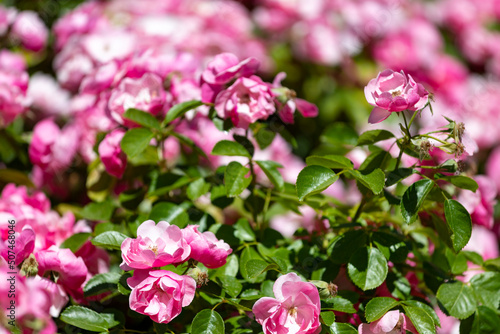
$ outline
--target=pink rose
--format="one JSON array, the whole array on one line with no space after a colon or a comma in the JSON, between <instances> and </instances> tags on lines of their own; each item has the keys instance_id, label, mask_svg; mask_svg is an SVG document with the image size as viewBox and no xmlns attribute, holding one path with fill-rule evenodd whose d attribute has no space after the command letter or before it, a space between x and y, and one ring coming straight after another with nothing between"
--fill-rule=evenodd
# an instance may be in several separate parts
<instances>
[{"instance_id":1,"label":"pink rose","mask_svg":"<svg viewBox=\"0 0 500 334\"><path fill-rule=\"evenodd\" d=\"M416 83L410 75L406 76L402 70L400 73L388 69L378 74L376 79L372 79L364 89L366 99L371 105L375 106L372 111L369 118L369 123L378 123L390 116L391 112L399 112L405 110L410 110L414 111L424 107L428 100L428 93L422 85Z\"/></svg>"},{"instance_id":2,"label":"pink rose","mask_svg":"<svg viewBox=\"0 0 500 334\"><path fill-rule=\"evenodd\" d=\"M32 102L32 109L41 112L42 115L54 115L67 116L70 112L70 93L60 87L56 80L52 76L38 72L31 76L27 93Z\"/></svg>"},{"instance_id":3,"label":"pink rose","mask_svg":"<svg viewBox=\"0 0 500 334\"><path fill-rule=\"evenodd\" d=\"M168 323L182 312L182 307L188 306L192 301L195 295L196 285L194 279L188 276L181 276L169 271L163 270L149 271L147 278L139 280L133 277L128 279L128 283L132 290L129 301L130 308L139 313L147 315L154 321L158 323Z\"/></svg>"},{"instance_id":4,"label":"pink rose","mask_svg":"<svg viewBox=\"0 0 500 334\"><path fill-rule=\"evenodd\" d=\"M8 125L19 115L25 112L31 101L26 96L27 89L29 80L28 73L19 70L15 67L19 67L23 64L17 63L18 64L12 63L13 57L9 57L10 59L9 63L5 63L5 55L2 59L2 67L0 67L0 127ZM4 66L9 66L8 68L4 68Z\"/></svg>"},{"instance_id":5,"label":"pink rose","mask_svg":"<svg viewBox=\"0 0 500 334\"><path fill-rule=\"evenodd\" d=\"M161 113L164 107L166 96L161 78L155 74L150 73L146 73L139 79L126 78L121 81L119 85L112 93L109 100L108 105L112 118L120 124L124 124L129 127L137 125L134 122L121 118L127 109L134 108L148 112L155 116Z\"/></svg>"},{"instance_id":6,"label":"pink rose","mask_svg":"<svg viewBox=\"0 0 500 334\"><path fill-rule=\"evenodd\" d=\"M69 167L77 150L79 142L79 128L75 125L66 125L61 131L52 119L47 119L40 122L34 127L32 139L29 148L29 156L32 163L38 166L44 171L51 173L56 173L64 170Z\"/></svg>"},{"instance_id":7,"label":"pink rose","mask_svg":"<svg viewBox=\"0 0 500 334\"><path fill-rule=\"evenodd\" d=\"M411 333L418 334L417 330L414 327L410 320L403 314L397 310L387 312L382 318L369 324L362 323L358 328L359 334L403 334L407 332L405 331L410 331Z\"/></svg>"},{"instance_id":8,"label":"pink rose","mask_svg":"<svg viewBox=\"0 0 500 334\"><path fill-rule=\"evenodd\" d=\"M246 59L240 62L237 56L231 53L221 53L223 54L216 55L212 61L208 63L207 68L203 71L202 76L203 81L210 84L217 84L219 85L224 84L238 77L244 77L252 75L256 72L261 63L258 60L252 57Z\"/></svg>"},{"instance_id":9,"label":"pink rose","mask_svg":"<svg viewBox=\"0 0 500 334\"><path fill-rule=\"evenodd\" d=\"M319 321L319 317L321 310L320 300L318 290L312 283L304 282L294 273L289 273L278 278L274 284L273 291L276 298L264 297L258 300L254 305L252 310L258 323L262 324L264 334L284 334L291 333L316 334L321 331L321 325Z\"/></svg>"},{"instance_id":10,"label":"pink rose","mask_svg":"<svg viewBox=\"0 0 500 334\"><path fill-rule=\"evenodd\" d=\"M15 260L15 265L19 265L33 252L35 244L35 233L31 227L32 226L26 225L19 234L17 231L14 235L16 237L13 239L8 239L2 242L0 240L0 255L4 257L7 261L10 249L7 247L12 245L8 240L14 240L14 249L13 251L16 257Z\"/></svg>"},{"instance_id":11,"label":"pink rose","mask_svg":"<svg viewBox=\"0 0 500 334\"><path fill-rule=\"evenodd\" d=\"M227 257L231 254L232 250L229 245L222 240L218 240L214 234L208 231L201 233L198 230L198 225L189 225L182 230L184 238L191 248L190 258L202 263L208 268L218 268L222 266L226 263Z\"/></svg>"},{"instance_id":12,"label":"pink rose","mask_svg":"<svg viewBox=\"0 0 500 334\"><path fill-rule=\"evenodd\" d=\"M153 220L147 220L140 225L137 230L137 239L128 238L124 240L121 246L122 256L123 261L120 267L125 270L138 269L148 269L182 262L186 260L191 252L188 243L184 240L182 230L177 225L170 225L168 222L160 221L157 226Z\"/></svg>"},{"instance_id":13,"label":"pink rose","mask_svg":"<svg viewBox=\"0 0 500 334\"><path fill-rule=\"evenodd\" d=\"M99 145L98 150L101 160L104 165L106 170L110 175L114 176L119 179L123 176L127 163L127 157L120 147L120 143L125 133L125 131L121 129L116 129L106 135Z\"/></svg>"},{"instance_id":14,"label":"pink rose","mask_svg":"<svg viewBox=\"0 0 500 334\"><path fill-rule=\"evenodd\" d=\"M51 246L49 249L40 251L35 254L36 259L38 263L38 274L41 276L50 271L58 273L57 283L63 286L69 292L73 292L79 290L86 279L88 271L82 258L78 257L78 258L68 249L60 249L55 246Z\"/></svg>"},{"instance_id":15,"label":"pink rose","mask_svg":"<svg viewBox=\"0 0 500 334\"><path fill-rule=\"evenodd\" d=\"M457 200L467 209L471 216L473 224L481 225L491 229L494 223L494 206L496 202L497 191L493 180L486 176L482 175L478 175L473 178L478 184L478 188L475 193L466 190L461 192Z\"/></svg>"},{"instance_id":16,"label":"pink rose","mask_svg":"<svg viewBox=\"0 0 500 334\"><path fill-rule=\"evenodd\" d=\"M253 123L260 119L265 120L276 111L273 99L273 95L268 84L264 83L261 78L255 76L238 78L229 88L219 93L216 98L215 103L215 109L220 117L225 119L230 118L235 126L241 128L248 128L249 124Z\"/></svg>"},{"instance_id":17,"label":"pink rose","mask_svg":"<svg viewBox=\"0 0 500 334\"><path fill-rule=\"evenodd\" d=\"M12 36L20 40L24 48L37 52L44 48L46 44L48 36L48 29L38 15L38 14L32 11L22 11L17 16L11 28L11 32Z\"/></svg>"},{"instance_id":18,"label":"pink rose","mask_svg":"<svg viewBox=\"0 0 500 334\"><path fill-rule=\"evenodd\" d=\"M496 185L497 193L500 193L500 177L498 177L498 172L500 169L500 147L496 147L490 154L486 164L486 174L489 176L490 180L494 181L495 185Z\"/></svg>"}]
</instances>

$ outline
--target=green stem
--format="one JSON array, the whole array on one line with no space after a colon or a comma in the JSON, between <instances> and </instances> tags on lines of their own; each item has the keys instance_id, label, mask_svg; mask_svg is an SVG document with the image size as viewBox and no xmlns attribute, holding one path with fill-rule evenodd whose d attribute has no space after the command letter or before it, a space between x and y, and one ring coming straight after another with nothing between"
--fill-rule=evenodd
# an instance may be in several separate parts
<instances>
[{"instance_id":1,"label":"green stem","mask_svg":"<svg viewBox=\"0 0 500 334\"><path fill-rule=\"evenodd\" d=\"M446 145L451 144L447 142L437 138L429 135L427 134L423 134L418 136L423 137L435 140L442 143Z\"/></svg>"},{"instance_id":2,"label":"green stem","mask_svg":"<svg viewBox=\"0 0 500 334\"><path fill-rule=\"evenodd\" d=\"M360 204L357 209L354 216L353 215L352 223L355 223L358 219L361 214L363 206L367 203L366 202L365 197L362 197Z\"/></svg>"}]
</instances>

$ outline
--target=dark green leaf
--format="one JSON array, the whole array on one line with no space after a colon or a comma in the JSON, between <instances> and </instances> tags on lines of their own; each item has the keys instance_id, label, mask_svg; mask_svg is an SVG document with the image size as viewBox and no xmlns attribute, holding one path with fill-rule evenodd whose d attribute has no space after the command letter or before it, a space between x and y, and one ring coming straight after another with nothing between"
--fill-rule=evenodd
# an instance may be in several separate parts
<instances>
[{"instance_id":1,"label":"dark green leaf","mask_svg":"<svg viewBox=\"0 0 500 334\"><path fill-rule=\"evenodd\" d=\"M391 186L408 177L413 174L415 170L411 168L399 168L396 170L391 172L387 175L387 179L385 184L387 187Z\"/></svg>"},{"instance_id":2,"label":"dark green leaf","mask_svg":"<svg viewBox=\"0 0 500 334\"><path fill-rule=\"evenodd\" d=\"M189 101L178 104L173 106L167 113L165 119L162 124L164 126L172 121L177 118L182 116L183 115L187 112L200 106L204 104L200 101L192 100L194 101Z\"/></svg>"},{"instance_id":3,"label":"dark green leaf","mask_svg":"<svg viewBox=\"0 0 500 334\"><path fill-rule=\"evenodd\" d=\"M254 241L255 239L255 234L253 230L248 221L248 220L242 218L237 221L238 222L234 225L235 229L235 233L234 233L236 237L243 241Z\"/></svg>"},{"instance_id":4,"label":"dark green leaf","mask_svg":"<svg viewBox=\"0 0 500 334\"><path fill-rule=\"evenodd\" d=\"M439 177L435 177L444 180L445 180L451 183L457 187L463 189L469 190L474 192L478 189L478 185L477 182L473 179L466 176L460 175L455 175L449 176L439 175Z\"/></svg>"},{"instance_id":5,"label":"dark green leaf","mask_svg":"<svg viewBox=\"0 0 500 334\"><path fill-rule=\"evenodd\" d=\"M412 323L417 330L419 334L436 334L436 327L434 321L428 314L425 310L418 307L412 306L407 305L403 304L403 308L406 316L410 319Z\"/></svg>"},{"instance_id":6,"label":"dark green leaf","mask_svg":"<svg viewBox=\"0 0 500 334\"><path fill-rule=\"evenodd\" d=\"M284 167L280 164L273 161L255 161L257 164L262 170L274 186L277 191L284 191L284 181L282 176L278 168L282 168Z\"/></svg>"},{"instance_id":7,"label":"dark green leaf","mask_svg":"<svg viewBox=\"0 0 500 334\"><path fill-rule=\"evenodd\" d=\"M241 254L239 266L241 274L246 280L252 283L264 281L266 274L264 273L255 278L251 277L250 278L250 274L247 271L247 262L248 262L252 260L259 260L263 261L262 257L261 257L255 249L251 247L245 247L245 248ZM267 262L266 265L267 267Z\"/></svg>"},{"instance_id":8,"label":"dark green leaf","mask_svg":"<svg viewBox=\"0 0 500 334\"><path fill-rule=\"evenodd\" d=\"M382 253L376 248L370 247L366 247L360 249L353 254L348 263L348 270L349 276L356 286L360 288L364 291L376 288L382 284L387 276L388 270L387 261Z\"/></svg>"},{"instance_id":9,"label":"dark green leaf","mask_svg":"<svg viewBox=\"0 0 500 334\"><path fill-rule=\"evenodd\" d=\"M83 329L95 332L107 332L109 325L106 319L98 313L90 309L84 307L78 306L70 306L61 313L60 318L63 322L74 326Z\"/></svg>"},{"instance_id":10,"label":"dark green leaf","mask_svg":"<svg viewBox=\"0 0 500 334\"><path fill-rule=\"evenodd\" d=\"M348 159L343 156L337 155L333 155L317 156L313 155L306 158L307 165L317 165L333 169L353 169L353 163Z\"/></svg>"},{"instance_id":11,"label":"dark green leaf","mask_svg":"<svg viewBox=\"0 0 500 334\"><path fill-rule=\"evenodd\" d=\"M325 301L331 309L337 311L347 313L356 313L356 309L354 308L353 303L349 300L340 296L336 296L332 298L329 298Z\"/></svg>"},{"instance_id":12,"label":"dark green leaf","mask_svg":"<svg viewBox=\"0 0 500 334\"><path fill-rule=\"evenodd\" d=\"M374 232L372 236L373 241L377 247L384 255L387 259L394 263L401 263L405 262L409 251L404 241L393 234L388 233L384 232Z\"/></svg>"},{"instance_id":13,"label":"dark green leaf","mask_svg":"<svg viewBox=\"0 0 500 334\"><path fill-rule=\"evenodd\" d=\"M357 249L365 246L367 241L367 237L366 233L362 230L352 230L354 231L349 231L337 237L328 248L327 252L332 262L338 264L342 264L347 263L352 255Z\"/></svg>"},{"instance_id":14,"label":"dark green leaf","mask_svg":"<svg viewBox=\"0 0 500 334\"><path fill-rule=\"evenodd\" d=\"M104 232L98 235L94 238L91 241L93 245L109 249L115 249L119 250L121 247L122 242L127 238L127 236L121 233L114 231L107 231L109 232Z\"/></svg>"},{"instance_id":15,"label":"dark green leaf","mask_svg":"<svg viewBox=\"0 0 500 334\"><path fill-rule=\"evenodd\" d=\"M249 186L252 180L252 176L246 177L250 170L239 163L240 162L232 161L225 169L224 176L224 180L226 192L227 197L235 197L239 195L245 189Z\"/></svg>"},{"instance_id":16,"label":"dark green leaf","mask_svg":"<svg viewBox=\"0 0 500 334\"><path fill-rule=\"evenodd\" d=\"M320 314L322 322L323 323L328 326L332 326L335 321L335 315L333 312L329 311L324 311L320 313Z\"/></svg>"},{"instance_id":17,"label":"dark green leaf","mask_svg":"<svg viewBox=\"0 0 500 334\"><path fill-rule=\"evenodd\" d=\"M179 226L180 228L184 228L188 223L189 219L188 215L183 207L170 202L160 202L154 205L150 213L149 218L157 223L161 221L165 221L171 224Z\"/></svg>"},{"instance_id":18,"label":"dark green leaf","mask_svg":"<svg viewBox=\"0 0 500 334\"><path fill-rule=\"evenodd\" d=\"M131 108L133 109L128 109L123 115L124 118L131 120L140 125L149 128L160 130L160 124L158 120L151 114L147 112L142 111L142 110L135 109Z\"/></svg>"},{"instance_id":19,"label":"dark green leaf","mask_svg":"<svg viewBox=\"0 0 500 334\"><path fill-rule=\"evenodd\" d=\"M357 144L358 136L357 132L349 125L344 123L334 123L326 128L320 138L321 141L329 143L335 145L345 145L354 146Z\"/></svg>"},{"instance_id":20,"label":"dark green leaf","mask_svg":"<svg viewBox=\"0 0 500 334\"><path fill-rule=\"evenodd\" d=\"M370 189L374 194L378 194L382 192L385 182L385 175L382 170L378 168L367 174L365 174L357 170L350 170L345 173L354 178L360 183L364 186Z\"/></svg>"},{"instance_id":21,"label":"dark green leaf","mask_svg":"<svg viewBox=\"0 0 500 334\"><path fill-rule=\"evenodd\" d=\"M407 224L413 223L416 219L419 211L426 197L432 189L434 184L432 180L424 179L416 182L409 187L405 192L402 198L400 207L403 219Z\"/></svg>"},{"instance_id":22,"label":"dark green leaf","mask_svg":"<svg viewBox=\"0 0 500 334\"><path fill-rule=\"evenodd\" d=\"M91 235L91 233L76 233L64 241L59 247L60 248L67 248L69 249L74 253L79 250L84 243L88 240Z\"/></svg>"},{"instance_id":23,"label":"dark green leaf","mask_svg":"<svg viewBox=\"0 0 500 334\"><path fill-rule=\"evenodd\" d=\"M476 296L482 304L496 310L499 306L500 300L500 273L496 272L486 272L474 276L470 281L472 287L476 294Z\"/></svg>"},{"instance_id":24,"label":"dark green leaf","mask_svg":"<svg viewBox=\"0 0 500 334\"><path fill-rule=\"evenodd\" d=\"M129 157L133 157L141 153L148 147L150 142L153 137L153 133L149 129L143 128L134 128L127 131L123 137L120 145L122 149Z\"/></svg>"},{"instance_id":25,"label":"dark green leaf","mask_svg":"<svg viewBox=\"0 0 500 334\"><path fill-rule=\"evenodd\" d=\"M367 304L365 308L365 317L368 322L372 322L378 320L390 310L395 307L399 305L399 302L392 298L386 297L378 297L370 300Z\"/></svg>"},{"instance_id":26,"label":"dark green leaf","mask_svg":"<svg viewBox=\"0 0 500 334\"><path fill-rule=\"evenodd\" d=\"M208 192L210 189L210 184L206 182L203 178L199 178L189 184L187 188L187 192L186 192L189 199L193 201L197 199Z\"/></svg>"},{"instance_id":27,"label":"dark green leaf","mask_svg":"<svg viewBox=\"0 0 500 334\"><path fill-rule=\"evenodd\" d=\"M455 200L449 199L445 201L444 209L446 221L448 224L452 232L451 239L455 252L459 252L466 245L470 239L472 231L472 223L470 215L463 205Z\"/></svg>"},{"instance_id":28,"label":"dark green leaf","mask_svg":"<svg viewBox=\"0 0 500 334\"><path fill-rule=\"evenodd\" d=\"M279 270L279 265L275 263L268 264L267 262L260 260L256 259L252 259L248 261L247 261L245 267L246 265L246 271L249 278L255 278L260 275L270 270Z\"/></svg>"},{"instance_id":29,"label":"dark green leaf","mask_svg":"<svg viewBox=\"0 0 500 334\"><path fill-rule=\"evenodd\" d=\"M439 288L436 295L439 301L444 307L448 314L459 319L464 319L473 314L476 309L477 302L471 287L461 282L455 282L451 283L444 283Z\"/></svg>"},{"instance_id":30,"label":"dark green leaf","mask_svg":"<svg viewBox=\"0 0 500 334\"><path fill-rule=\"evenodd\" d=\"M358 334L358 330L355 329L351 324L345 323L334 323L330 326L330 330L332 334Z\"/></svg>"},{"instance_id":31,"label":"dark green leaf","mask_svg":"<svg viewBox=\"0 0 500 334\"><path fill-rule=\"evenodd\" d=\"M429 317L433 320L434 324L435 325L440 327L441 326L439 317L437 315L433 308L427 304L424 303L416 300L408 300L403 302L406 305L415 307L421 309L427 313Z\"/></svg>"},{"instance_id":32,"label":"dark green leaf","mask_svg":"<svg viewBox=\"0 0 500 334\"><path fill-rule=\"evenodd\" d=\"M238 280L236 277L227 275L223 275L225 276L219 276L218 279L221 283L222 287L230 296L234 298L238 296L242 289L242 285Z\"/></svg>"},{"instance_id":33,"label":"dark green leaf","mask_svg":"<svg viewBox=\"0 0 500 334\"><path fill-rule=\"evenodd\" d=\"M83 290L85 296L90 296L99 294L116 288L121 276L121 275L117 273L110 272L106 273L98 274L92 277L86 284Z\"/></svg>"},{"instance_id":34,"label":"dark green leaf","mask_svg":"<svg viewBox=\"0 0 500 334\"><path fill-rule=\"evenodd\" d=\"M368 145L370 145L380 141L385 140L392 138L394 138L394 135L390 132L386 130L371 130L365 132L360 135L357 142L357 146Z\"/></svg>"},{"instance_id":35,"label":"dark green leaf","mask_svg":"<svg viewBox=\"0 0 500 334\"><path fill-rule=\"evenodd\" d=\"M251 157L252 155L253 157L255 150L255 148L251 141L245 136L236 135L236 133L233 137L236 142L240 144L247 150Z\"/></svg>"},{"instance_id":36,"label":"dark green leaf","mask_svg":"<svg viewBox=\"0 0 500 334\"><path fill-rule=\"evenodd\" d=\"M467 334L500 334L500 317L495 310L485 306L478 306L474 318L470 332Z\"/></svg>"},{"instance_id":37,"label":"dark green leaf","mask_svg":"<svg viewBox=\"0 0 500 334\"><path fill-rule=\"evenodd\" d=\"M251 157L249 153L245 148L244 146L236 142L227 140L223 140L218 142L217 142L213 149L211 153L212 155L231 156L241 156L249 158L251 158Z\"/></svg>"},{"instance_id":38,"label":"dark green leaf","mask_svg":"<svg viewBox=\"0 0 500 334\"><path fill-rule=\"evenodd\" d=\"M17 185L24 185L30 187L34 187L34 186L28 175L20 171L12 169L0 169L0 181L4 182L5 183L14 183ZM8 159L2 159L4 162ZM0 145L1 147L1 143L0 141Z\"/></svg>"},{"instance_id":39,"label":"dark green leaf","mask_svg":"<svg viewBox=\"0 0 500 334\"><path fill-rule=\"evenodd\" d=\"M204 309L195 316L192 323L192 327L191 334L224 334L225 329L224 322L220 314L213 310L209 309Z\"/></svg>"},{"instance_id":40,"label":"dark green leaf","mask_svg":"<svg viewBox=\"0 0 500 334\"><path fill-rule=\"evenodd\" d=\"M337 175L331 170L327 168L320 166L312 165L304 168L299 174L297 178L297 182L296 187L299 200L302 201L308 196L310 195L319 193L326 189L338 179L338 175Z\"/></svg>"},{"instance_id":41,"label":"dark green leaf","mask_svg":"<svg viewBox=\"0 0 500 334\"><path fill-rule=\"evenodd\" d=\"M140 203L143 201L146 190L142 188L137 188L139 189L132 189L124 191L119 194L119 199L121 206L129 210L136 210Z\"/></svg>"},{"instance_id":42,"label":"dark green leaf","mask_svg":"<svg viewBox=\"0 0 500 334\"><path fill-rule=\"evenodd\" d=\"M79 213L83 218L90 220L109 220L112 216L114 209L114 204L110 201L105 201L103 202L93 202L86 205Z\"/></svg>"}]
</instances>

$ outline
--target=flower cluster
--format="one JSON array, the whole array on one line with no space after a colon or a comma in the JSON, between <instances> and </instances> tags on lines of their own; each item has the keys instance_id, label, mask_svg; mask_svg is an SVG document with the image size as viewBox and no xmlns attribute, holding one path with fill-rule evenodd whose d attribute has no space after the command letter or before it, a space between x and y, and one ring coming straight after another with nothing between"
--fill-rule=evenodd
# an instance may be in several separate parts
<instances>
[{"instance_id":1,"label":"flower cluster","mask_svg":"<svg viewBox=\"0 0 500 334\"><path fill-rule=\"evenodd\" d=\"M157 225L152 219L142 223L137 230L137 238L128 238L124 240L121 246L123 262L120 267L125 270L135 270L133 276L127 281L132 291L130 298L130 308L139 313L149 315L153 321L160 323L167 323L180 314L183 307L189 305L193 299L197 283L191 276L179 275L167 270L154 270L171 264L177 266L190 260L202 263L208 268L217 268L223 266L232 250L223 240L218 240L213 233L208 231L200 233L197 225L189 225L183 229L162 220Z\"/></svg>"}]
</instances>

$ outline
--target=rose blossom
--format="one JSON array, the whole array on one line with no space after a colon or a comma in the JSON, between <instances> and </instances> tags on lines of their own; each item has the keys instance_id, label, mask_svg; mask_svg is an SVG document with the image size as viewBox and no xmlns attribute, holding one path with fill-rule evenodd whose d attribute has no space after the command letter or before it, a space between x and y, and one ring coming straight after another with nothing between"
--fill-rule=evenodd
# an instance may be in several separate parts
<instances>
[{"instance_id":1,"label":"rose blossom","mask_svg":"<svg viewBox=\"0 0 500 334\"><path fill-rule=\"evenodd\" d=\"M227 257L231 254L232 250L229 245L222 240L218 240L214 234L208 231L201 233L198 230L199 225L189 225L182 230L184 238L191 248L190 258L202 263L208 268L218 268L222 266L226 263Z\"/></svg>"},{"instance_id":2,"label":"rose blossom","mask_svg":"<svg viewBox=\"0 0 500 334\"><path fill-rule=\"evenodd\" d=\"M127 109L134 108L148 112L155 116L162 112L165 103L166 95L161 78L153 73L146 73L139 79L126 78L121 81L119 85L112 93L109 100L108 105L112 118L120 124L124 124L129 127L137 125L133 122L128 120L124 120L122 116Z\"/></svg>"},{"instance_id":3,"label":"rose blossom","mask_svg":"<svg viewBox=\"0 0 500 334\"><path fill-rule=\"evenodd\" d=\"M358 328L359 334L403 334L407 332L405 331L410 331L411 333L418 334L417 330L414 327L410 320L403 314L397 310L387 312L382 318L369 324L363 323Z\"/></svg>"},{"instance_id":4,"label":"rose blossom","mask_svg":"<svg viewBox=\"0 0 500 334\"><path fill-rule=\"evenodd\" d=\"M219 93L216 98L215 103L215 108L218 114L222 118L230 118L235 126L239 128L248 128L249 124L253 123L260 119L266 119L275 112L275 106L273 102L273 94L268 85L262 81L262 79L256 76L238 78L229 88Z\"/></svg>"},{"instance_id":5,"label":"rose blossom","mask_svg":"<svg viewBox=\"0 0 500 334\"><path fill-rule=\"evenodd\" d=\"M168 222L160 221L157 226L153 220L147 220L140 225L137 230L137 239L128 238L124 240L121 246L122 256L123 261L120 267L125 270L138 269L145 269L183 262L187 259L190 253L190 247L183 237L183 233L177 225L170 225Z\"/></svg>"},{"instance_id":6,"label":"rose blossom","mask_svg":"<svg viewBox=\"0 0 500 334\"><path fill-rule=\"evenodd\" d=\"M258 323L262 324L264 334L285 334L289 333L316 334L321 331L321 325L319 321L319 317L321 309L319 294L317 288L311 283L301 281L297 274L293 273L289 273L278 278L273 287L273 291L276 298L264 297L258 300L254 305L252 310Z\"/></svg>"},{"instance_id":7,"label":"rose blossom","mask_svg":"<svg viewBox=\"0 0 500 334\"><path fill-rule=\"evenodd\" d=\"M484 175L476 175L474 178L478 185L478 189L474 192L466 190L461 192L457 200L465 207L470 214L473 224L481 225L491 229L494 223L494 206L496 202L497 191L493 180Z\"/></svg>"},{"instance_id":8,"label":"rose blossom","mask_svg":"<svg viewBox=\"0 0 500 334\"><path fill-rule=\"evenodd\" d=\"M188 306L192 301L194 297L196 288L196 283L193 278L186 276L181 276L172 272L164 270L149 271L146 278L136 278L136 273L141 276L144 275L143 271L139 271L134 272L134 277L129 278L127 281L132 290L129 301L130 308L139 313L147 315L154 321L158 323L167 323L180 314L183 307Z\"/></svg>"},{"instance_id":9,"label":"rose blossom","mask_svg":"<svg viewBox=\"0 0 500 334\"><path fill-rule=\"evenodd\" d=\"M48 29L38 15L32 11L21 11L16 17L11 29L12 36L20 40L24 48L37 52L44 48L46 44L48 36Z\"/></svg>"},{"instance_id":10,"label":"rose blossom","mask_svg":"<svg viewBox=\"0 0 500 334\"><path fill-rule=\"evenodd\" d=\"M364 89L366 99L371 105L375 106L372 111L369 118L369 123L378 123L390 116L391 112L399 112L405 110L410 110L414 111L423 108L427 102L429 93L425 89L422 84L417 84L410 75L406 76L402 70L401 73L388 69L378 74L376 79L372 79Z\"/></svg>"},{"instance_id":11,"label":"rose blossom","mask_svg":"<svg viewBox=\"0 0 500 334\"><path fill-rule=\"evenodd\" d=\"M111 175L117 178L121 178L125 170L127 163L127 159L126 154L121 150L120 143L125 133L125 131L121 129L116 129L106 135L99 145L98 150L101 160L105 167L107 172Z\"/></svg>"}]
</instances>

